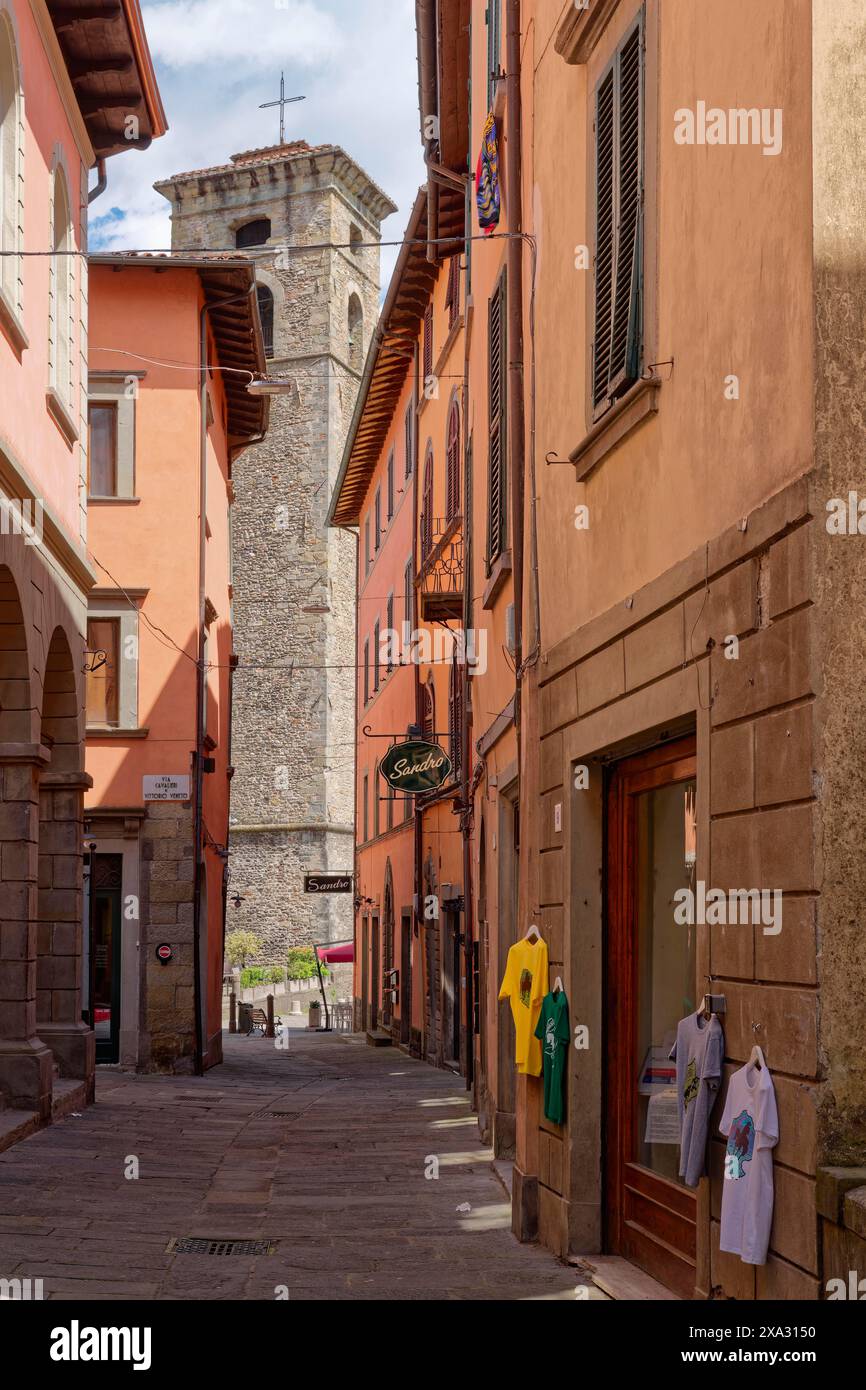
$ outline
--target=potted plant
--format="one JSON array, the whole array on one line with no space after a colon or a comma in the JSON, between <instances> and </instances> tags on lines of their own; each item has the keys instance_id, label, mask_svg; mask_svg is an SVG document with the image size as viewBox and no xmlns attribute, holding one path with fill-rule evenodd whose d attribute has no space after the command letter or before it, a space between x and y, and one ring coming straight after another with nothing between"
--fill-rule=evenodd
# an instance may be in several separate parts
<instances>
[{"instance_id":1,"label":"potted plant","mask_svg":"<svg viewBox=\"0 0 866 1390\"><path fill-rule=\"evenodd\" d=\"M308 1029L313 1030L318 1029L321 1024L321 1003L318 999L314 999L309 1003L308 1014Z\"/></svg>"}]
</instances>

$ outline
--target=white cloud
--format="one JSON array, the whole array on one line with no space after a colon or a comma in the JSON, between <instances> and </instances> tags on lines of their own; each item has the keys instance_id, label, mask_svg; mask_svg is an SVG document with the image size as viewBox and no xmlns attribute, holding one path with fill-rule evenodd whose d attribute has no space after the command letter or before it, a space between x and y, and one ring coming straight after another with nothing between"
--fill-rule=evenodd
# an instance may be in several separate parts
<instances>
[{"instance_id":1,"label":"white cloud","mask_svg":"<svg viewBox=\"0 0 866 1390\"><path fill-rule=\"evenodd\" d=\"M343 36L335 19L313 0L160 0L145 7L145 22L153 58L170 69L206 66L213 63L271 68L280 61L310 67L331 58L342 50Z\"/></svg>"},{"instance_id":2,"label":"white cloud","mask_svg":"<svg viewBox=\"0 0 866 1390\"><path fill-rule=\"evenodd\" d=\"M199 12L200 0L144 0L143 12L170 129L146 151L125 153L108 161L108 190L92 205L94 244L103 249L167 249L170 244L169 204L151 185L175 173L227 162L233 153L277 142L279 116L275 110L261 111L259 105L278 96L280 71L285 70L287 95L305 95L306 101L286 108L286 138L341 145L398 204L399 211L382 226L385 240L401 237L418 187L424 179L417 111L414 0L322 0L277 11L272 0L204 0L208 19L196 22L199 30L212 27L205 40L210 53L217 24L221 36L218 55L197 65L175 66L162 49L170 33L192 25L191 11ZM312 65L288 17L302 8L322 18L321 35L330 29L338 38ZM395 248L382 250L382 282L386 284L397 255ZM194 49L196 27L190 27L190 35L178 33L178 47ZM254 51L262 58L258 66L238 61L238 54ZM288 38L282 44L273 40L282 25ZM260 20L255 24L249 19L253 10ZM123 216L107 217L116 207Z\"/></svg>"}]
</instances>

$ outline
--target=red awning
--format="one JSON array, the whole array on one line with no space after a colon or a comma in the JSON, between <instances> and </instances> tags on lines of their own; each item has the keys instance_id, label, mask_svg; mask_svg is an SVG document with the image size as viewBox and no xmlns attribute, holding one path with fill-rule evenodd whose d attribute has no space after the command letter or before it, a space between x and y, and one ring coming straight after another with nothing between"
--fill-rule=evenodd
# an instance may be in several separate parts
<instances>
[{"instance_id":1,"label":"red awning","mask_svg":"<svg viewBox=\"0 0 866 1390\"><path fill-rule=\"evenodd\" d=\"M354 946L353 941L332 946L323 946L318 948L318 955L320 960L326 963L349 963L354 961Z\"/></svg>"}]
</instances>

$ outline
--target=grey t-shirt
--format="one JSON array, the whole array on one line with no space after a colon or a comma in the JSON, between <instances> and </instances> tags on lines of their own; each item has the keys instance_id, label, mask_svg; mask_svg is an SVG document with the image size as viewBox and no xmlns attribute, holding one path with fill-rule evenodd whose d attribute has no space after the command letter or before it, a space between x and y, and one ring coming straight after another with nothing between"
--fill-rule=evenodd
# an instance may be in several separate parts
<instances>
[{"instance_id":1,"label":"grey t-shirt","mask_svg":"<svg viewBox=\"0 0 866 1390\"><path fill-rule=\"evenodd\" d=\"M699 1012L681 1019L677 1029L677 1039L670 1054L671 1060L676 1060L678 1104L681 1134L679 1173L689 1187L697 1187L705 1171L709 1118L719 1089L724 1051L724 1040L721 1026L715 1014L708 1020Z\"/></svg>"}]
</instances>

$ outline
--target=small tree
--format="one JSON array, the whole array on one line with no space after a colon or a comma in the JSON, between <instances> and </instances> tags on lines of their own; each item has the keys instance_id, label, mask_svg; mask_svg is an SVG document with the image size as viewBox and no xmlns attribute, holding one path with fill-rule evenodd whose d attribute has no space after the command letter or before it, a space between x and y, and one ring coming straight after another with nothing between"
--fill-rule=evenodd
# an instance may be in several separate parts
<instances>
[{"instance_id":1,"label":"small tree","mask_svg":"<svg viewBox=\"0 0 866 1390\"><path fill-rule=\"evenodd\" d=\"M226 958L231 965L244 967L248 957L255 955L258 951L260 946L260 940L253 931L239 929L231 932L226 936L225 947Z\"/></svg>"},{"instance_id":2,"label":"small tree","mask_svg":"<svg viewBox=\"0 0 866 1390\"><path fill-rule=\"evenodd\" d=\"M289 978L302 980L314 978L317 974L313 947L289 947L287 954ZM323 966L323 977L328 974L327 968Z\"/></svg>"}]
</instances>

